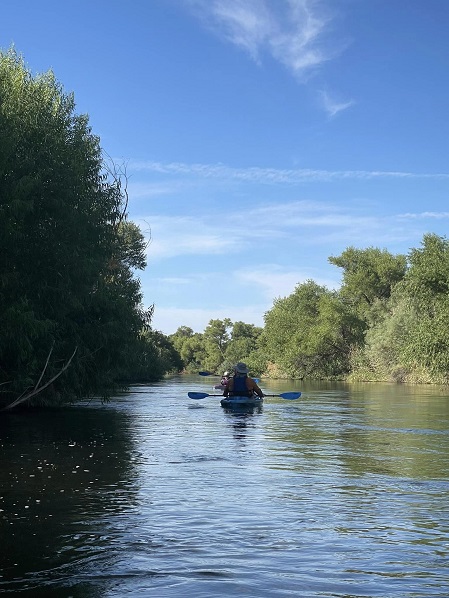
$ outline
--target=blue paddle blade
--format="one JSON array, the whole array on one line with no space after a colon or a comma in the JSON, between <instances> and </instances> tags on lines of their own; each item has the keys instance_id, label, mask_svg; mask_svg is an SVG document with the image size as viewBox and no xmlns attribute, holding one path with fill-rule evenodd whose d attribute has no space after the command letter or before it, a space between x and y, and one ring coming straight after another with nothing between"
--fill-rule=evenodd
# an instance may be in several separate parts
<instances>
[{"instance_id":1,"label":"blue paddle blade","mask_svg":"<svg viewBox=\"0 0 449 598\"><path fill-rule=\"evenodd\" d=\"M287 393L283 393L279 394L280 397L284 399L290 400L294 400L297 399L301 396L301 392L285 392Z\"/></svg>"},{"instance_id":2,"label":"blue paddle blade","mask_svg":"<svg viewBox=\"0 0 449 598\"><path fill-rule=\"evenodd\" d=\"M210 396L212 396L207 393L199 392L188 392L188 394L189 398L194 399L202 399Z\"/></svg>"}]
</instances>

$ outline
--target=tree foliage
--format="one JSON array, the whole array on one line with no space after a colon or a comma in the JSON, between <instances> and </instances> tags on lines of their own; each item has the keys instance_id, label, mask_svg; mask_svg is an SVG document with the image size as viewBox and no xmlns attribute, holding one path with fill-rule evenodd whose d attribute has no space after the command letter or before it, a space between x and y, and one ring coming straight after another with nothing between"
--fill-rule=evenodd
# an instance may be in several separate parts
<instances>
[{"instance_id":1,"label":"tree foliage","mask_svg":"<svg viewBox=\"0 0 449 598\"><path fill-rule=\"evenodd\" d=\"M137 340L132 353L132 359L122 377L124 381L138 382L142 383L160 380L167 372L180 372L183 368L183 363L180 355L169 338L159 331L148 328L142 330Z\"/></svg>"},{"instance_id":2,"label":"tree foliage","mask_svg":"<svg viewBox=\"0 0 449 598\"><path fill-rule=\"evenodd\" d=\"M259 363L259 359L257 355L259 347L259 342L263 329L252 324L247 324L241 321L238 321L233 324L229 342L226 348L225 357L222 370L231 370L233 366L240 361L247 363L254 375L260 375L263 369L263 365Z\"/></svg>"},{"instance_id":3,"label":"tree foliage","mask_svg":"<svg viewBox=\"0 0 449 598\"><path fill-rule=\"evenodd\" d=\"M406 271L407 264L406 255L393 255L386 250L371 247L366 249L357 249L349 246L340 256L330 256L329 262L343 269L342 284L340 295L342 300L346 301L362 316L369 317L369 310L377 300L388 300L395 285L403 279Z\"/></svg>"},{"instance_id":4,"label":"tree foliage","mask_svg":"<svg viewBox=\"0 0 449 598\"><path fill-rule=\"evenodd\" d=\"M169 338L175 348L181 357L182 369L187 372L194 372L205 368L203 365L206 360L206 351L203 340L203 335L199 333L195 333L190 327L184 326L180 326L174 334L170 335Z\"/></svg>"},{"instance_id":5,"label":"tree foliage","mask_svg":"<svg viewBox=\"0 0 449 598\"><path fill-rule=\"evenodd\" d=\"M449 382L449 240L433 234L423 236L422 247L411 250L408 256L391 254L385 250L370 248L363 250L350 247L339 256L330 258L330 262L344 269L341 290L333 291L310 280L297 285L292 295L274 300L273 306L265 315L264 329L252 325L228 320L211 320L204 333L194 333L190 328L180 327L172 340L181 353L184 365L189 364L198 370L207 367L218 373L230 368L238 361L246 361L254 376L277 377L391 381L402 382Z\"/></svg>"},{"instance_id":6,"label":"tree foliage","mask_svg":"<svg viewBox=\"0 0 449 598\"><path fill-rule=\"evenodd\" d=\"M402 345L401 355L405 364L409 369L424 368L433 380L444 381L448 380L449 366L449 242L446 238L431 234L425 234L423 239L421 248L412 249L409 255L410 268L399 290L402 297L407 301L410 311L415 315L408 334Z\"/></svg>"},{"instance_id":7,"label":"tree foliage","mask_svg":"<svg viewBox=\"0 0 449 598\"><path fill-rule=\"evenodd\" d=\"M245 361L250 366L253 375L260 375L263 368L261 358L257 356L258 344L262 329L251 324L246 324L240 321L233 323L229 318L222 320L216 319L210 321L203 333L194 333L191 328L184 326L179 327L175 333L170 336L170 340L181 356L184 370L188 372L195 372L199 370L207 370L221 374L227 370L231 370L238 361Z\"/></svg>"},{"instance_id":8,"label":"tree foliage","mask_svg":"<svg viewBox=\"0 0 449 598\"><path fill-rule=\"evenodd\" d=\"M341 377L348 373L349 357L351 346L362 341L364 328L363 322L347 308L336 293L310 280L297 286L294 292L289 297L276 300L273 307L265 316L265 328L262 336L268 362L274 364L280 375L296 378L313 377L323 378L328 377Z\"/></svg>"},{"instance_id":9,"label":"tree foliage","mask_svg":"<svg viewBox=\"0 0 449 598\"><path fill-rule=\"evenodd\" d=\"M390 296L376 311L376 317L371 319L362 354L358 354L353 364L352 378L387 380L406 382L446 382L448 378L449 362L449 244L446 239L433 234L428 234L423 237L421 248L411 250L407 259L407 269L403 277L393 288Z\"/></svg>"},{"instance_id":10,"label":"tree foliage","mask_svg":"<svg viewBox=\"0 0 449 598\"><path fill-rule=\"evenodd\" d=\"M228 318L223 319L225 320L215 319L210 320L203 333L203 340L206 353L206 356L204 364L205 368L212 371L218 371L225 360L225 354L230 338L230 330L232 327L232 321Z\"/></svg>"},{"instance_id":11,"label":"tree foliage","mask_svg":"<svg viewBox=\"0 0 449 598\"><path fill-rule=\"evenodd\" d=\"M7 403L35 384L45 368L45 379L55 376L77 347L76 355L67 371L39 399L48 401L65 400L75 396L103 392L125 369L140 331L150 323L151 311L142 308L140 284L133 270L145 268L145 241L137 226L126 219L126 199L121 180L110 176L105 166L99 140L91 131L87 116L75 114L74 94L65 94L52 73L33 76L14 50L0 53L0 230L0 376L2 404Z\"/></svg>"}]
</instances>

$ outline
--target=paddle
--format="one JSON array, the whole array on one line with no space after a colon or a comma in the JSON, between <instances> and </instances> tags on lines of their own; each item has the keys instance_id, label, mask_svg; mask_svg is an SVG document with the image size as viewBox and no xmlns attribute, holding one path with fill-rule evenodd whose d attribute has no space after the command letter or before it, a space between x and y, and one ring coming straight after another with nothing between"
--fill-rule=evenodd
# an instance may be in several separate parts
<instances>
[{"instance_id":1,"label":"paddle","mask_svg":"<svg viewBox=\"0 0 449 598\"><path fill-rule=\"evenodd\" d=\"M297 399L301 396L301 392L285 392L287 393L273 394L264 394L264 397L280 397L287 400L293 400ZM196 400L203 399L209 397L219 397L223 398L223 395L203 393L204 392L188 392L189 398L194 399L198 399Z\"/></svg>"}]
</instances>

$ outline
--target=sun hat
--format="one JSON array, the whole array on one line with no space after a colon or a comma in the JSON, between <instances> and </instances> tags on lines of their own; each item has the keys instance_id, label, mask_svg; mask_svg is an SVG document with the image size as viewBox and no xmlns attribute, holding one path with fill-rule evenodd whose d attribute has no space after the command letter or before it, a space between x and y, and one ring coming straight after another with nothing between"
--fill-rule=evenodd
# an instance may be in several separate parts
<instances>
[{"instance_id":1,"label":"sun hat","mask_svg":"<svg viewBox=\"0 0 449 598\"><path fill-rule=\"evenodd\" d=\"M245 363L241 362L240 362L236 364L235 369L236 372L242 374L248 374L249 371Z\"/></svg>"}]
</instances>

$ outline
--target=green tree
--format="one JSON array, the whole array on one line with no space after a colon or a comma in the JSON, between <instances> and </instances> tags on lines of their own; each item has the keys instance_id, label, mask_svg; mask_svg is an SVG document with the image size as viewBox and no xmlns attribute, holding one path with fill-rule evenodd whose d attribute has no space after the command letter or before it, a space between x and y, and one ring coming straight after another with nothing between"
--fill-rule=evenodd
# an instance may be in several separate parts
<instances>
[{"instance_id":1,"label":"green tree","mask_svg":"<svg viewBox=\"0 0 449 598\"><path fill-rule=\"evenodd\" d=\"M423 239L421 248L411 250L409 257L410 266L403 283L398 290L411 311L415 316L402 346L402 359L409 370L429 372L432 382L446 382L448 378L449 366L449 242L446 238L433 234L425 234Z\"/></svg>"},{"instance_id":2,"label":"green tree","mask_svg":"<svg viewBox=\"0 0 449 598\"><path fill-rule=\"evenodd\" d=\"M350 380L407 382L410 376L410 370L406 367L403 355L403 350L406 345L415 325L416 317L415 310L411 308L410 302L398 292L399 284L395 289L391 298L387 301L378 301L375 306L376 314L371 325L366 332L364 345L356 346L351 354L351 369Z\"/></svg>"},{"instance_id":3,"label":"green tree","mask_svg":"<svg viewBox=\"0 0 449 598\"><path fill-rule=\"evenodd\" d=\"M33 76L16 52L0 52L0 235L0 376L1 402L10 404L28 389L35 393L61 372L71 359L70 367L38 396L41 401L62 401L77 396L104 391L126 366L126 357L142 326L147 325L152 311L142 309L140 286L132 271L145 265L143 236L135 225L126 221L126 197L120 180L108 176L98 138L91 132L87 115L76 115L73 94L65 94L52 73Z\"/></svg>"},{"instance_id":4,"label":"green tree","mask_svg":"<svg viewBox=\"0 0 449 598\"><path fill-rule=\"evenodd\" d=\"M422 247L418 249L412 249L408 257L408 267L403 278L392 289L391 296L386 300L376 300L371 311L370 326L366 334L364 348L352 356L353 371L351 378L360 379L423 383L447 381L449 368L449 244L447 240L434 234L428 234L423 236Z\"/></svg>"},{"instance_id":5,"label":"green tree","mask_svg":"<svg viewBox=\"0 0 449 598\"><path fill-rule=\"evenodd\" d=\"M174 346L180 354L183 346L187 339L192 338L194 334L194 332L192 328L186 326L182 326L177 329L175 333L171 334L169 337Z\"/></svg>"},{"instance_id":6,"label":"green tree","mask_svg":"<svg viewBox=\"0 0 449 598\"><path fill-rule=\"evenodd\" d=\"M126 371L123 376L126 381L139 382L159 381L166 373L171 372L175 373L183 370L183 363L180 355L169 338L159 331L148 329L144 329L139 336L132 352L132 358Z\"/></svg>"},{"instance_id":7,"label":"green tree","mask_svg":"<svg viewBox=\"0 0 449 598\"><path fill-rule=\"evenodd\" d=\"M317 378L342 377L349 372L349 355L353 346L362 342L365 325L358 317L354 315L340 299L338 294L310 280L297 286L294 292L289 296L275 301L273 307L265 316L265 328L262 336L265 355L275 375L296 378L312 377Z\"/></svg>"},{"instance_id":8,"label":"green tree","mask_svg":"<svg viewBox=\"0 0 449 598\"><path fill-rule=\"evenodd\" d=\"M387 300L391 295L392 290L396 284L404 278L407 267L407 259L405 255L393 255L387 251L371 247L366 249L357 249L349 246L340 256L329 256L329 262L343 269L342 287L340 293L342 300L347 301L363 317L369 317L370 310L376 300Z\"/></svg>"},{"instance_id":9,"label":"green tree","mask_svg":"<svg viewBox=\"0 0 449 598\"><path fill-rule=\"evenodd\" d=\"M205 368L213 372L216 372L222 369L222 365L225 359L225 352L230 339L229 331L232 326L232 321L228 318L223 319L225 320L215 319L210 320L203 334L204 346L206 353L205 360L203 364Z\"/></svg>"},{"instance_id":10,"label":"green tree","mask_svg":"<svg viewBox=\"0 0 449 598\"><path fill-rule=\"evenodd\" d=\"M199 333L194 333L192 328L185 326L181 326L169 338L175 348L181 356L183 369L188 372L192 372L200 370L203 366L206 356L206 351L203 339L203 335Z\"/></svg>"},{"instance_id":11,"label":"green tree","mask_svg":"<svg viewBox=\"0 0 449 598\"><path fill-rule=\"evenodd\" d=\"M232 330L230 335L230 339L227 344L224 357L223 370L230 370L237 362L242 361L251 366L253 354L257 351L260 337L263 329L252 324L248 324L241 321L237 321L232 326ZM261 373L258 368L257 375ZM252 374L254 368L251 368Z\"/></svg>"}]
</instances>

